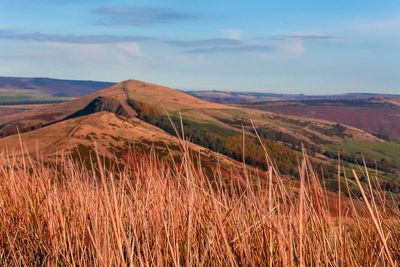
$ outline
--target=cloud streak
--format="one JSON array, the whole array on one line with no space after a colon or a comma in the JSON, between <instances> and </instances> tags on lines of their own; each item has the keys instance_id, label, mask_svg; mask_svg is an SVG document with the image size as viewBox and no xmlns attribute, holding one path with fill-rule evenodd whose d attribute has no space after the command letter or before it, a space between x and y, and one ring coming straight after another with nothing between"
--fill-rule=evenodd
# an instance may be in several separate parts
<instances>
[{"instance_id":1,"label":"cloud streak","mask_svg":"<svg viewBox=\"0 0 400 267\"><path fill-rule=\"evenodd\" d=\"M211 47L197 48L184 51L183 53L192 54L206 54L227 53L239 53L237 52L244 53L270 53L275 51L275 47L268 45L241 45L237 46L217 46Z\"/></svg>"},{"instance_id":2,"label":"cloud streak","mask_svg":"<svg viewBox=\"0 0 400 267\"><path fill-rule=\"evenodd\" d=\"M277 35L244 39L218 38L187 40L164 40L152 37L138 36L102 35L70 35L50 34L38 32L28 32L24 33L4 30L0 30L0 39L4 39L21 41L44 42L53 43L76 44L109 44L151 42L158 44L165 44L176 47L181 49L180 53L185 54L210 54L233 53L248 53L269 54L282 52L288 54L300 54L304 52L304 44L308 41L330 41L334 39L334 36L326 35L313 35L309 34L285 35Z\"/></svg>"},{"instance_id":3,"label":"cloud streak","mask_svg":"<svg viewBox=\"0 0 400 267\"><path fill-rule=\"evenodd\" d=\"M208 54L231 53L247 53L268 54L277 53L296 54L300 54L304 52L304 43L308 40L329 40L334 37L318 35L278 35L280 36L261 37L245 39L216 38L212 39L184 40L186 41L168 41L165 43L184 49L181 53L188 54Z\"/></svg>"},{"instance_id":4,"label":"cloud streak","mask_svg":"<svg viewBox=\"0 0 400 267\"><path fill-rule=\"evenodd\" d=\"M267 37L263 37L263 39L268 40L294 40L313 41L329 41L334 40L337 38L336 37L332 35L316 34L284 34L280 35L275 35Z\"/></svg>"},{"instance_id":5,"label":"cloud streak","mask_svg":"<svg viewBox=\"0 0 400 267\"><path fill-rule=\"evenodd\" d=\"M264 43L242 43L237 45L229 46L217 46L201 47L197 47L183 51L182 53L189 54L208 54L231 53L245 53L268 54L280 53L287 54L296 55L304 53L304 42L301 40L291 40L289 41L284 41Z\"/></svg>"},{"instance_id":6,"label":"cloud streak","mask_svg":"<svg viewBox=\"0 0 400 267\"><path fill-rule=\"evenodd\" d=\"M151 38L142 36L128 36L106 35L68 35L50 34L35 32L22 33L11 31L0 31L0 39L16 40L23 41L48 42L62 43L85 44L99 44L116 43L131 42L146 41L151 40Z\"/></svg>"},{"instance_id":7,"label":"cloud streak","mask_svg":"<svg viewBox=\"0 0 400 267\"><path fill-rule=\"evenodd\" d=\"M103 16L103 17L98 24L105 25L134 25L139 26L143 25L160 24L169 24L177 22L191 20L196 19L195 15L174 10L169 8L153 7L137 7L122 6L118 7L104 7L96 9L93 12L94 14Z\"/></svg>"},{"instance_id":8,"label":"cloud streak","mask_svg":"<svg viewBox=\"0 0 400 267\"><path fill-rule=\"evenodd\" d=\"M206 54L229 53L256 53L269 54L279 52L283 52L289 54L300 54L304 52L304 46L306 43L319 42L333 42L339 39L335 36L331 35L307 33L301 34L285 34L265 36L242 39L243 38L215 38L191 40L177 40L167 41L164 43L184 49L181 53L188 54Z\"/></svg>"},{"instance_id":9,"label":"cloud streak","mask_svg":"<svg viewBox=\"0 0 400 267\"><path fill-rule=\"evenodd\" d=\"M240 40L235 39L219 38L212 38L210 39L189 40L181 41L176 40L174 41L167 41L166 43L176 46L181 47L185 47L185 48L189 47L192 48L196 47L223 46L223 47L228 46L236 46L241 45L244 43Z\"/></svg>"}]
</instances>

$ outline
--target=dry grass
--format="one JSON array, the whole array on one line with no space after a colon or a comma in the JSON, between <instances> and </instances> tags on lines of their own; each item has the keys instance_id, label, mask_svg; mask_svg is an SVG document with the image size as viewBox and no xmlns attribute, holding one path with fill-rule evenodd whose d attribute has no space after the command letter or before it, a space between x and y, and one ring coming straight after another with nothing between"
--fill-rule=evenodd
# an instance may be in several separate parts
<instances>
[{"instance_id":1,"label":"dry grass","mask_svg":"<svg viewBox=\"0 0 400 267\"><path fill-rule=\"evenodd\" d=\"M360 200L346 198L342 196L332 199L324 188L305 157L299 164L300 174L298 186L290 186L271 166L269 172L263 173L238 172L228 175L216 168L213 174L205 174L193 158L189 157L182 142L183 158L181 163L165 164L152 154L143 156L132 153L129 168L118 171L107 171L94 159L92 169L85 168L66 157L50 167L43 163L33 162L29 157L18 160L9 153L0 155L0 266L7 266L113 266L124 265L139 266L162 265L189 266L193 265L236 266L397 266L400 260L400 212L380 191L374 189L374 178L369 179L370 187L362 189L363 205L355 207ZM359 180L339 177L340 185ZM340 191L347 190L345 185Z\"/></svg>"}]
</instances>

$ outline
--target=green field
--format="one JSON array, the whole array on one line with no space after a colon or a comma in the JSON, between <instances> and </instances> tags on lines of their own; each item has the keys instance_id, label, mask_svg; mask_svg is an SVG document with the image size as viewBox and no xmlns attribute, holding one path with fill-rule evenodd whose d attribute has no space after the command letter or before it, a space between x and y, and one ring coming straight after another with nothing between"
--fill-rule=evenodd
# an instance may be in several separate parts
<instances>
[{"instance_id":1,"label":"green field","mask_svg":"<svg viewBox=\"0 0 400 267\"><path fill-rule=\"evenodd\" d=\"M357 165L363 167L363 159L365 159L367 166L373 174L375 169L381 178L385 181L398 180L399 176L400 160L400 143L396 142L387 142L389 141L379 142L360 141L352 140L347 140L341 145L328 145L332 151L340 151L342 160L346 162L350 170L355 168L358 169Z\"/></svg>"},{"instance_id":2,"label":"green field","mask_svg":"<svg viewBox=\"0 0 400 267\"><path fill-rule=\"evenodd\" d=\"M21 104L52 103L66 101L71 99L67 97L54 96L41 91L36 90L20 89L12 89L0 88L0 105L10 105Z\"/></svg>"},{"instance_id":3,"label":"green field","mask_svg":"<svg viewBox=\"0 0 400 267\"><path fill-rule=\"evenodd\" d=\"M377 161L381 161L383 160L389 162L393 165L400 166L400 143L396 142L387 142L389 141L381 142L371 142L365 141L347 140L340 146L331 146L331 149L341 150L343 154L344 153L363 155L365 158L369 158Z\"/></svg>"},{"instance_id":4,"label":"green field","mask_svg":"<svg viewBox=\"0 0 400 267\"><path fill-rule=\"evenodd\" d=\"M384 191L389 192L398 200L400 196L400 174L399 170L400 166L400 143L396 142L390 142L386 141L382 142L376 142L353 140L345 140L342 145L327 145L332 152L340 151L342 162L342 166L347 177L353 181L354 178L351 170L355 170L362 183L367 187L365 176L365 167L363 162L363 158L365 160L369 174L378 180L381 187ZM344 175L342 168L342 175Z\"/></svg>"}]
</instances>

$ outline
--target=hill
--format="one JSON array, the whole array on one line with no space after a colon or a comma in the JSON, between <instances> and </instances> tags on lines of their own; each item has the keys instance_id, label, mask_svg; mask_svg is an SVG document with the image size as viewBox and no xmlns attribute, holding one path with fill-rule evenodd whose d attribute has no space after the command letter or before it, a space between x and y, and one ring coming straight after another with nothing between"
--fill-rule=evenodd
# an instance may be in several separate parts
<instances>
[{"instance_id":1,"label":"hill","mask_svg":"<svg viewBox=\"0 0 400 267\"><path fill-rule=\"evenodd\" d=\"M370 155L378 159L382 156L381 148L369 144L385 144L386 158L396 158L398 154L394 146L360 130L330 122L285 116L263 111L211 103L168 88L136 81L126 81L100 92L65 103L38 107L2 118L5 126L10 129L18 125L26 131L21 136L10 135L0 140L0 176L3 180L0 189L0 225L0 246L3 250L0 260L5 265L40 265L47 264L84 265L140 265L148 259L168 264L198 265L215 261L222 265L265 264L267 257L260 253L271 252L271 265L289 264L299 255L306 255L304 265L320 262L326 265L342 264L338 259L343 245L348 257L355 266L368 266L373 260L384 266L391 263L383 256L384 250L379 245L381 232L388 247L386 254L398 258L399 206L390 199L399 191L399 179L381 180L384 176L377 170L378 184L362 170L344 180L344 174L337 176L336 162L328 157L322 158L313 153L308 161L299 151L300 139L310 152L342 145L353 156L361 146ZM291 179L276 172L265 158L250 121L251 119L277 167L283 172L291 172L293 164L298 171L290 174ZM245 154L247 164L269 171L261 171L232 160L241 157L243 139L246 147ZM169 121L176 123L178 132L193 142L181 142ZM95 151L99 152L103 168L99 167ZM320 170L325 168L334 168L331 174ZM21 151L20 138L26 148ZM335 194L339 185L343 193ZM186 133L180 133L181 122ZM298 244L304 244L304 250L298 248ZM23 152L31 157L20 157ZM21 159L28 164L18 164Z\"/></svg>"},{"instance_id":2,"label":"hill","mask_svg":"<svg viewBox=\"0 0 400 267\"><path fill-rule=\"evenodd\" d=\"M127 81L115 85L110 88L64 103L53 105L40 106L36 108L7 116L3 116L0 120L0 133L4 136L15 134L18 127L21 132L26 132L72 118L89 115L93 113L104 111L111 112L127 118L135 117L168 131L172 134L168 124L168 115L172 121L177 123L181 118L192 138L199 138L209 137L207 141L218 140L226 143L231 137L234 141L241 136L243 128L251 136L255 136L250 121L251 119L262 135L266 135L266 139L272 139L274 134L277 140L284 142L285 137L288 139L292 138L304 143L310 147L318 147L320 143L332 143L339 142L344 138L375 141L380 139L355 128L345 127L338 129L336 124L328 121L301 119L283 116L272 113L241 107L237 107L209 102L169 88L139 81Z\"/></svg>"},{"instance_id":3,"label":"hill","mask_svg":"<svg viewBox=\"0 0 400 267\"><path fill-rule=\"evenodd\" d=\"M223 155L239 162L244 160L250 166L266 170L268 166L264 147L281 173L294 177L298 175L298 158L302 157L302 151L304 147L316 168L327 174L337 173L335 156L338 150L347 142L386 143L381 139L362 130L334 122L323 120L282 115L251 108L209 102L174 89L139 81L130 80L116 84L107 89L64 103L35 107L30 110L0 117L0 135L7 138L0 140L1 147L11 147L18 150L17 128L22 134L22 138L26 143L30 154L35 152L37 144L41 144L39 148L47 154L53 154L62 150L73 153L75 148L86 150L93 150L93 142L98 142L102 154L110 159L114 153L121 156L129 151L129 144L136 143L145 150L149 150L152 143L163 144L164 149L159 146L160 153L166 152L164 142L171 141L170 146L178 144L178 137L183 137L190 142L193 152L197 149L205 149L204 155ZM395 172L398 165L396 161L400 156L395 153L395 160L384 164L373 165L380 156L379 152L366 160L370 168L377 167L379 172L385 177L385 181L392 181L397 178ZM352 166L360 160L360 154L349 151L346 158L347 163ZM330 186L334 189L336 184L333 180Z\"/></svg>"}]
</instances>

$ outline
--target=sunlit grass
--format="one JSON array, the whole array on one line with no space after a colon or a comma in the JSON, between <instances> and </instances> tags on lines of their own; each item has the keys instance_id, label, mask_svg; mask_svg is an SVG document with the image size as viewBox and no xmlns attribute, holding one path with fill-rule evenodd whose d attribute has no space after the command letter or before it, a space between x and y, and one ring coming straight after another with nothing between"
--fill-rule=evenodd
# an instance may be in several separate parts
<instances>
[{"instance_id":1,"label":"sunlit grass","mask_svg":"<svg viewBox=\"0 0 400 267\"><path fill-rule=\"evenodd\" d=\"M0 266L11 266L111 266L126 265L139 266L160 265L189 266L193 265L240 266L396 266L400 259L400 211L376 186L374 177L367 175L369 187L362 188L357 176L353 177L363 195L363 199L348 198L326 191L305 156L299 163L299 182L290 183L278 173L268 160L269 172L246 171L245 167L230 173L215 167L213 174L205 174L195 158L189 155L185 142L182 141L182 161L166 164L154 154L143 155L132 152L128 158L128 165L124 170L111 171L104 168L99 158L92 160L92 166L88 168L66 157L51 166L29 157L17 158L10 153L0 154ZM354 181L339 176L342 185ZM340 192L348 191L348 187L341 187Z\"/></svg>"}]
</instances>

